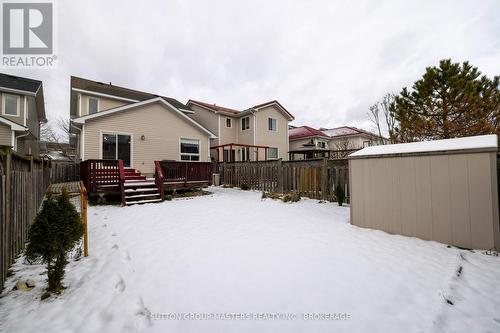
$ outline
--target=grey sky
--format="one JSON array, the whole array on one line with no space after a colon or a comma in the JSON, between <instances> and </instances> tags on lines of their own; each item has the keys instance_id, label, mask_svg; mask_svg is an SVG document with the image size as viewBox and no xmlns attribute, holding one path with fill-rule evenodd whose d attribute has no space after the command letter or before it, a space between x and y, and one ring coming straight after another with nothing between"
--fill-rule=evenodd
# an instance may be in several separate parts
<instances>
[{"instance_id":1,"label":"grey sky","mask_svg":"<svg viewBox=\"0 0 500 333\"><path fill-rule=\"evenodd\" d=\"M49 120L69 115L69 76L73 75L173 97L185 102L191 98L239 109L277 98L297 119L293 124L330 127L348 124L370 129L366 114L368 107L390 91L398 92L404 86L409 86L423 74L425 67L437 64L441 58L450 58L458 62L468 60L489 77L500 73L500 1L259 1L188 1L93 1L72 0L57 2L58 27L57 31L59 64L57 69L43 70L2 70L8 73L43 80Z\"/></svg>"}]
</instances>

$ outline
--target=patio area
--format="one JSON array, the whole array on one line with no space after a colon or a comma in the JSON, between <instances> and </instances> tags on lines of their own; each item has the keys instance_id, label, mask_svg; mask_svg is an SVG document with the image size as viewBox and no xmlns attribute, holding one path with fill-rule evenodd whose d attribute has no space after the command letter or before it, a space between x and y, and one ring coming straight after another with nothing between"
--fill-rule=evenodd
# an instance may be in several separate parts
<instances>
[{"instance_id":1,"label":"patio area","mask_svg":"<svg viewBox=\"0 0 500 333\"><path fill-rule=\"evenodd\" d=\"M14 275L8 279L0 301L0 331L11 332L96 332L368 332L413 332L500 331L500 289L496 282L500 277L500 257L477 251L462 250L437 243L359 228L349 224L349 208L310 199L291 204L269 199L262 200L260 192L210 187L213 195L126 207L108 206L88 207L89 257L69 262L65 280L66 290L59 296L39 301L45 285L42 265L26 265L22 256L13 267ZM29 292L11 290L18 279L35 278L37 286ZM335 318L326 314L344 316Z\"/></svg>"}]
</instances>

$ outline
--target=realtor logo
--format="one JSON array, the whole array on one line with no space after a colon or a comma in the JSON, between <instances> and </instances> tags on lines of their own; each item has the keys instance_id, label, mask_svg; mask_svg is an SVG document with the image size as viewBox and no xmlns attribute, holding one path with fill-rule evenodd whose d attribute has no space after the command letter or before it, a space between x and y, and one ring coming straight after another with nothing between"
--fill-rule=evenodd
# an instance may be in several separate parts
<instances>
[{"instance_id":1,"label":"realtor logo","mask_svg":"<svg viewBox=\"0 0 500 333\"><path fill-rule=\"evenodd\" d=\"M2 65L9 67L53 67L53 62L57 58L54 54L54 24L53 2L47 2L25 3L11 2L2 2Z\"/></svg>"}]
</instances>

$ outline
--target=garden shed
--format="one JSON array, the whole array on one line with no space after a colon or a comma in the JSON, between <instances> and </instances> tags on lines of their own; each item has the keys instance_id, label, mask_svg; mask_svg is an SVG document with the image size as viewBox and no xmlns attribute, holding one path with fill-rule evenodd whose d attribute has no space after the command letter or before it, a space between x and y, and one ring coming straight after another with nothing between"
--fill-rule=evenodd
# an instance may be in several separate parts
<instances>
[{"instance_id":1,"label":"garden shed","mask_svg":"<svg viewBox=\"0 0 500 333\"><path fill-rule=\"evenodd\" d=\"M483 249L500 249L500 236L497 157L498 151L498 139L495 134L471 137L368 147L349 155L349 167L351 190L351 223L356 226L381 230L391 233L431 240L466 248Z\"/></svg>"}]
</instances>

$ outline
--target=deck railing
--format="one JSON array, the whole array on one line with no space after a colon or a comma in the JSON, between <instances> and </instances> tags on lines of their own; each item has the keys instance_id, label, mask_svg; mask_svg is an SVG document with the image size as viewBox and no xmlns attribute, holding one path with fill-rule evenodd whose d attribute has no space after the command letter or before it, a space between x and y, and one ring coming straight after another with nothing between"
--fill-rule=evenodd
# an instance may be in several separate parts
<instances>
[{"instance_id":1,"label":"deck railing","mask_svg":"<svg viewBox=\"0 0 500 333\"><path fill-rule=\"evenodd\" d=\"M185 187L189 187L189 183L206 183L207 185L211 185L212 179L212 162L190 162L168 161L155 161L156 169L155 177L157 184L180 183ZM163 182L158 178L163 177Z\"/></svg>"},{"instance_id":2,"label":"deck railing","mask_svg":"<svg viewBox=\"0 0 500 333\"><path fill-rule=\"evenodd\" d=\"M81 179L84 183L84 185L89 193L96 193L98 190L106 188L109 190L117 190L122 192L124 179L123 162L120 167L120 160L102 160L92 159L90 160L81 161Z\"/></svg>"}]
</instances>

